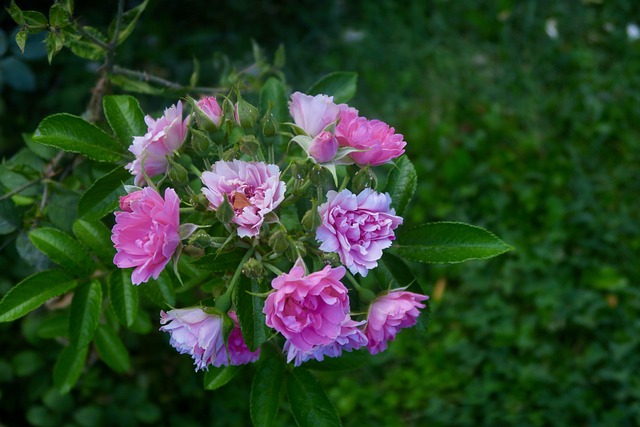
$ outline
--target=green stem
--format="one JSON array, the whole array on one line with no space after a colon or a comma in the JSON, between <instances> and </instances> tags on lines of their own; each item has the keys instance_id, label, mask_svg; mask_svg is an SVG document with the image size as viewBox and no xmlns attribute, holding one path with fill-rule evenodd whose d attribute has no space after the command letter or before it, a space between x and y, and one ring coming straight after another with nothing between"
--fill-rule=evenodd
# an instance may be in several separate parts
<instances>
[{"instance_id":1,"label":"green stem","mask_svg":"<svg viewBox=\"0 0 640 427\"><path fill-rule=\"evenodd\" d=\"M231 297L237 284L239 281L242 270L245 264L253 253L255 248L253 247L249 248L240 262L233 276L225 293L229 297Z\"/></svg>"},{"instance_id":2,"label":"green stem","mask_svg":"<svg viewBox=\"0 0 640 427\"><path fill-rule=\"evenodd\" d=\"M272 272L277 276L279 276L283 274L283 272L273 265L269 263L263 261L262 264L263 266Z\"/></svg>"}]
</instances>

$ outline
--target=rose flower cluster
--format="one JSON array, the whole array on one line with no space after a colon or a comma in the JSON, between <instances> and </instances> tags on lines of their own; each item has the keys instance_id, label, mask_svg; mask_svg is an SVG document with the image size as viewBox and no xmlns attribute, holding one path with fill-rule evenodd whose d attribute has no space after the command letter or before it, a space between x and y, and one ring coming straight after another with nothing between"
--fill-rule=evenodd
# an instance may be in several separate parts
<instances>
[{"instance_id":1,"label":"rose flower cluster","mask_svg":"<svg viewBox=\"0 0 640 427\"><path fill-rule=\"evenodd\" d=\"M268 338L280 343L288 361L297 366L307 361L341 356L343 352L366 348L372 355L384 351L400 330L415 325L428 297L401 289L387 289L387 284L379 284L378 295L359 283L372 271L395 238L394 231L403 224L403 218L395 214L390 194L347 184L353 176L346 175L338 186L337 173L345 174L347 164L364 170L385 164L403 154L406 143L388 124L360 116L358 110L345 104L335 104L331 96L293 93L289 101L290 123L275 123L267 110L261 118L257 109L238 96L237 102L207 97L199 101L188 99L193 111L183 118L183 104L180 100L157 119L146 116L147 134L134 137L129 150L135 158L125 167L134 177L135 186L126 186L128 194L120 199L120 209L116 214L111 237L117 252L113 262L120 268L132 268L131 282L136 285L158 278L169 263L175 264L181 255L198 257L206 253L223 253L231 249L248 251L236 273L215 296L215 305L173 309L160 314L161 331L170 333L170 345L194 358L196 370L254 362L260 357L260 348L250 349L243 337L241 307L234 307L231 299L240 274L246 274L248 264L263 266L259 279L270 282L270 291L261 295L265 325L277 332ZM304 230L290 231L278 214L293 203L307 203ZM195 230L213 240L220 237L225 243L205 245L186 252ZM276 150L264 141L274 135L294 143L286 146L280 159L274 159ZM334 177L331 187L331 179L299 182L300 170ZM181 219L182 213L198 211L207 223L193 224ZM360 295L357 307L352 307L347 286Z\"/></svg>"}]
</instances>

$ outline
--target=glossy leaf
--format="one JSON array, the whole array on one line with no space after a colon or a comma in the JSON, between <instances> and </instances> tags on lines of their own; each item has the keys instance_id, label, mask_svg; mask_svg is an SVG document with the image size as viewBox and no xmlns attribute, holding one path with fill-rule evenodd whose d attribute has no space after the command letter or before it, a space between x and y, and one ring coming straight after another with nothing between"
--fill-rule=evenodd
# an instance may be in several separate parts
<instances>
[{"instance_id":1,"label":"glossy leaf","mask_svg":"<svg viewBox=\"0 0 640 427\"><path fill-rule=\"evenodd\" d=\"M289 375L287 381L287 386L288 398L291 405L291 410L297 425L301 427L306 427L310 426L319 427L333 427L342 425L338 414L335 408L314 376L309 371L298 368L292 370Z\"/></svg>"},{"instance_id":2,"label":"glossy leaf","mask_svg":"<svg viewBox=\"0 0 640 427\"><path fill-rule=\"evenodd\" d=\"M150 0L145 0L144 2L132 9L127 11L122 15L120 25L117 44L121 44L133 31L138 20L140 16L145 9L149 1ZM111 24L109 28L109 38L113 38L115 30L115 19Z\"/></svg>"},{"instance_id":3,"label":"glossy leaf","mask_svg":"<svg viewBox=\"0 0 640 427\"><path fill-rule=\"evenodd\" d=\"M256 295L267 292L267 287L255 280L250 279L242 275L238 283L235 295L235 304L237 308L237 313L243 337L247 346L251 351L255 351L260 345L266 341L267 337L265 329L265 316L262 311L264 306L264 298Z\"/></svg>"},{"instance_id":4,"label":"glossy leaf","mask_svg":"<svg viewBox=\"0 0 640 427\"><path fill-rule=\"evenodd\" d=\"M318 81L308 90L308 94L312 95L323 94L333 96L333 101L337 104L348 102L356 93L357 85L357 73L353 72L333 72L323 77Z\"/></svg>"},{"instance_id":5,"label":"glossy leaf","mask_svg":"<svg viewBox=\"0 0 640 427\"><path fill-rule=\"evenodd\" d=\"M111 274L108 281L109 299L110 304L119 322L126 327L131 327L136 319L138 308L138 288L132 284L129 270L116 269Z\"/></svg>"},{"instance_id":6,"label":"glossy leaf","mask_svg":"<svg viewBox=\"0 0 640 427\"><path fill-rule=\"evenodd\" d=\"M101 162L114 162L122 159L122 147L112 138L96 126L79 117L64 113L50 115L41 121L33 136L33 140L39 143L56 147L66 151L82 154L90 159Z\"/></svg>"},{"instance_id":7,"label":"glossy leaf","mask_svg":"<svg viewBox=\"0 0 640 427\"><path fill-rule=\"evenodd\" d=\"M69 274L61 270L49 270L40 272L26 278L11 289L3 298L0 302L0 322L7 322L18 319L33 310L37 308L48 300L63 294L74 288L78 284Z\"/></svg>"},{"instance_id":8,"label":"glossy leaf","mask_svg":"<svg viewBox=\"0 0 640 427\"><path fill-rule=\"evenodd\" d=\"M119 197L127 194L123 184L132 181L132 175L124 168L119 166L114 169L94 182L81 197L78 207L78 214L80 218L89 221L95 221L114 211L119 206Z\"/></svg>"},{"instance_id":9,"label":"glossy leaf","mask_svg":"<svg viewBox=\"0 0 640 427\"><path fill-rule=\"evenodd\" d=\"M404 260L388 252L385 252L380 260L378 260L378 267L373 270L373 272L382 289L391 289L405 287L410 285L416 281L416 277Z\"/></svg>"},{"instance_id":10,"label":"glossy leaf","mask_svg":"<svg viewBox=\"0 0 640 427\"><path fill-rule=\"evenodd\" d=\"M67 234L57 229L53 228L44 227L33 230L29 235L29 240L42 252L48 256L51 260L77 277L88 276L96 269L93 261L89 255L77 241Z\"/></svg>"},{"instance_id":11,"label":"glossy leaf","mask_svg":"<svg viewBox=\"0 0 640 427\"><path fill-rule=\"evenodd\" d=\"M122 373L128 371L130 368L130 362L129 355L126 348L116 333L109 327L105 325L99 325L94 336L94 343L99 354L103 361L112 369L117 372Z\"/></svg>"},{"instance_id":12,"label":"glossy leaf","mask_svg":"<svg viewBox=\"0 0 640 427\"><path fill-rule=\"evenodd\" d=\"M76 40L71 38L68 43L70 48L74 54L82 58L95 61L101 60L106 54L106 50L84 37L83 37ZM83 26L83 31L90 34L95 38L107 43L108 43L105 35L95 28L87 26Z\"/></svg>"},{"instance_id":13,"label":"glossy leaf","mask_svg":"<svg viewBox=\"0 0 640 427\"><path fill-rule=\"evenodd\" d=\"M136 98L126 95L112 95L103 97L103 106L105 115L110 126L122 144L126 148L132 144L134 136L144 136L148 130L144 120L144 115Z\"/></svg>"},{"instance_id":14,"label":"glossy leaf","mask_svg":"<svg viewBox=\"0 0 640 427\"><path fill-rule=\"evenodd\" d=\"M281 393L284 385L285 375L285 365L284 360L280 355L270 354L274 352L270 351L268 355L260 364L254 377L251 389L250 402L250 414L253 425L257 427L267 427L274 426L276 417L280 404ZM263 349L263 356L269 350Z\"/></svg>"},{"instance_id":15,"label":"glossy leaf","mask_svg":"<svg viewBox=\"0 0 640 427\"><path fill-rule=\"evenodd\" d=\"M59 391L64 394L69 392L76 383L80 376L84 367L87 356L88 350L87 346L77 348L75 345L69 345L59 354L53 369L53 376L54 384Z\"/></svg>"},{"instance_id":16,"label":"glossy leaf","mask_svg":"<svg viewBox=\"0 0 640 427\"><path fill-rule=\"evenodd\" d=\"M486 259L499 255L512 249L511 247L493 234L483 228L463 223L453 222L438 222L424 224L417 227L403 229L396 233L396 242L388 251L404 258L427 263L457 263L475 259Z\"/></svg>"},{"instance_id":17,"label":"glossy leaf","mask_svg":"<svg viewBox=\"0 0 640 427\"><path fill-rule=\"evenodd\" d=\"M396 215L404 216L408 206L417 188L417 174L415 168L405 154L395 161L395 167L391 169L385 190L390 194L392 201L391 205L396 211Z\"/></svg>"},{"instance_id":18,"label":"glossy leaf","mask_svg":"<svg viewBox=\"0 0 640 427\"><path fill-rule=\"evenodd\" d=\"M69 321L69 337L72 344L79 348L87 346L93 338L94 334L99 322L102 302L102 290L100 282L96 280L92 281L77 287L74 294L71 306Z\"/></svg>"},{"instance_id":19,"label":"glossy leaf","mask_svg":"<svg viewBox=\"0 0 640 427\"><path fill-rule=\"evenodd\" d=\"M228 365L230 366L226 366L218 368L210 367L206 373L204 379L204 388L207 390L215 390L225 385L229 382L239 373L243 366Z\"/></svg>"},{"instance_id":20,"label":"glossy leaf","mask_svg":"<svg viewBox=\"0 0 640 427\"><path fill-rule=\"evenodd\" d=\"M113 264L113 258L116 252L111 241L111 231L100 221L86 221L82 219L77 219L72 226L72 231L79 241L91 250L104 264L109 266Z\"/></svg>"}]
</instances>

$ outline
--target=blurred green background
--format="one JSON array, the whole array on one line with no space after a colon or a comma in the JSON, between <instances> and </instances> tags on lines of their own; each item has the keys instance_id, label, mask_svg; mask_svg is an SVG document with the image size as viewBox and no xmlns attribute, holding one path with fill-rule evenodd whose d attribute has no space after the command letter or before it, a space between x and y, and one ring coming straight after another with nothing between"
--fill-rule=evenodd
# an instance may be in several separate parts
<instances>
[{"instance_id":1,"label":"blurred green background","mask_svg":"<svg viewBox=\"0 0 640 427\"><path fill-rule=\"evenodd\" d=\"M640 425L640 174L640 4L634 0L534 1L385 0L277 1L156 1L151 2L134 34L118 53L117 63L187 83L195 56L202 62L202 84L217 86L222 52L239 68L250 63L252 38L271 56L281 42L286 48L286 81L292 90L304 90L323 74L340 69L359 72L358 94L350 103L367 117L383 119L406 137L407 152L419 171L419 185L407 224L439 220L463 221L486 227L517 249L493 260L452 266L416 266L421 279L431 290L431 321L427 331L416 328L402 332L372 366L349 373L319 373L346 426L476 426L480 425L585 426ZM37 313L0 329L0 425L74 426L115 425L248 425L249 371L219 391L205 392L188 356L177 357L160 334L125 334L135 371L119 376L94 359L71 395L61 396L53 389L50 372L60 346L43 337L42 325L50 320ZM49 67L35 39L22 57L10 39L16 25L1 11L4 35L0 35L0 151L6 160L22 147L22 132L31 132L45 115L62 111L80 115L86 107L97 67L63 50ZM31 271L15 252L16 235L2 236L0 294ZM76 9L83 22L98 27L108 25L116 4L92 4L77 0ZM146 111L165 107L176 100L141 98ZM46 11L50 2L17 2L24 7ZM294 422L283 408L279 421L283 426Z\"/></svg>"}]
</instances>

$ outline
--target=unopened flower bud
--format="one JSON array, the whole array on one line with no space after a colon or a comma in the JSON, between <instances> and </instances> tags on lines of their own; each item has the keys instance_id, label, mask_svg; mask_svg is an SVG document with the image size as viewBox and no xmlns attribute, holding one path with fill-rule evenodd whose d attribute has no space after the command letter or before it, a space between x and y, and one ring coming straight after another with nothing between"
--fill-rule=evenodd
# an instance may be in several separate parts
<instances>
[{"instance_id":1,"label":"unopened flower bud","mask_svg":"<svg viewBox=\"0 0 640 427\"><path fill-rule=\"evenodd\" d=\"M333 160L337 152L339 144L335 136L330 132L324 131L314 137L309 148L309 154L317 163L324 163Z\"/></svg>"},{"instance_id":2,"label":"unopened flower bud","mask_svg":"<svg viewBox=\"0 0 640 427\"><path fill-rule=\"evenodd\" d=\"M273 136L277 133L278 125L271 111L271 104L269 104L268 110L264 115L261 120L261 126L263 135L268 137Z\"/></svg>"},{"instance_id":3,"label":"unopened flower bud","mask_svg":"<svg viewBox=\"0 0 640 427\"><path fill-rule=\"evenodd\" d=\"M324 168L319 165L314 165L313 169L309 173L309 178L314 185L318 187L324 187L329 181L330 183L331 178L328 171Z\"/></svg>"},{"instance_id":4,"label":"unopened flower bud","mask_svg":"<svg viewBox=\"0 0 640 427\"><path fill-rule=\"evenodd\" d=\"M224 224L228 224L232 220L234 216L234 212L233 208L226 197L223 197L223 200L216 211L216 216L219 221Z\"/></svg>"},{"instance_id":5,"label":"unopened flower bud","mask_svg":"<svg viewBox=\"0 0 640 427\"><path fill-rule=\"evenodd\" d=\"M242 273L248 278L257 279L262 277L266 274L264 268L260 262L256 259L252 257L246 262L242 269Z\"/></svg>"},{"instance_id":6,"label":"unopened flower bud","mask_svg":"<svg viewBox=\"0 0 640 427\"><path fill-rule=\"evenodd\" d=\"M275 253L282 254L289 249L290 245L290 241L288 237L284 231L280 230L271 235L268 243Z\"/></svg>"},{"instance_id":7,"label":"unopened flower bud","mask_svg":"<svg viewBox=\"0 0 640 427\"><path fill-rule=\"evenodd\" d=\"M178 163L171 157L167 157L169 163L168 172L168 177L172 182L172 183L178 187L183 187L189 184L188 176L188 172L183 166Z\"/></svg>"},{"instance_id":8,"label":"unopened flower bud","mask_svg":"<svg viewBox=\"0 0 640 427\"><path fill-rule=\"evenodd\" d=\"M238 124L243 128L248 129L253 127L257 121L259 116L259 113L256 107L247 102L238 95L238 100L234 108L234 118L237 124Z\"/></svg>"},{"instance_id":9,"label":"unopened flower bud","mask_svg":"<svg viewBox=\"0 0 640 427\"><path fill-rule=\"evenodd\" d=\"M301 222L304 228L308 231L315 231L320 223L320 217L315 206L314 206L304 214Z\"/></svg>"},{"instance_id":10,"label":"unopened flower bud","mask_svg":"<svg viewBox=\"0 0 640 427\"><path fill-rule=\"evenodd\" d=\"M294 262L299 258L306 256L306 249L303 243L299 241L292 241L290 246L285 254L289 261Z\"/></svg>"},{"instance_id":11,"label":"unopened flower bud","mask_svg":"<svg viewBox=\"0 0 640 427\"><path fill-rule=\"evenodd\" d=\"M209 131L214 131L220 126L223 115L222 109L214 96L206 97L198 101L195 111L196 120L200 128Z\"/></svg>"},{"instance_id":12,"label":"unopened flower bud","mask_svg":"<svg viewBox=\"0 0 640 427\"><path fill-rule=\"evenodd\" d=\"M260 144L258 140L255 136L251 135L246 135L241 137L239 141L239 145L240 151L247 155L251 156L255 155L258 151Z\"/></svg>"},{"instance_id":13,"label":"unopened flower bud","mask_svg":"<svg viewBox=\"0 0 640 427\"><path fill-rule=\"evenodd\" d=\"M377 186L377 177L372 169L368 165L359 170L353 178L353 189L354 193L359 193L367 188L375 189Z\"/></svg>"},{"instance_id":14,"label":"unopened flower bud","mask_svg":"<svg viewBox=\"0 0 640 427\"><path fill-rule=\"evenodd\" d=\"M208 136L205 132L195 129L191 129L191 145L195 153L202 157L206 157L210 150L211 142Z\"/></svg>"},{"instance_id":15,"label":"unopened flower bud","mask_svg":"<svg viewBox=\"0 0 640 427\"><path fill-rule=\"evenodd\" d=\"M196 230L189 238L189 244L195 246L199 248L205 248L212 247L213 240L211 236L207 232L203 230Z\"/></svg>"},{"instance_id":16,"label":"unopened flower bud","mask_svg":"<svg viewBox=\"0 0 640 427\"><path fill-rule=\"evenodd\" d=\"M200 193L196 195L191 197L191 203L195 209L197 211L202 212L207 211L208 208L210 203L204 194Z\"/></svg>"}]
</instances>

